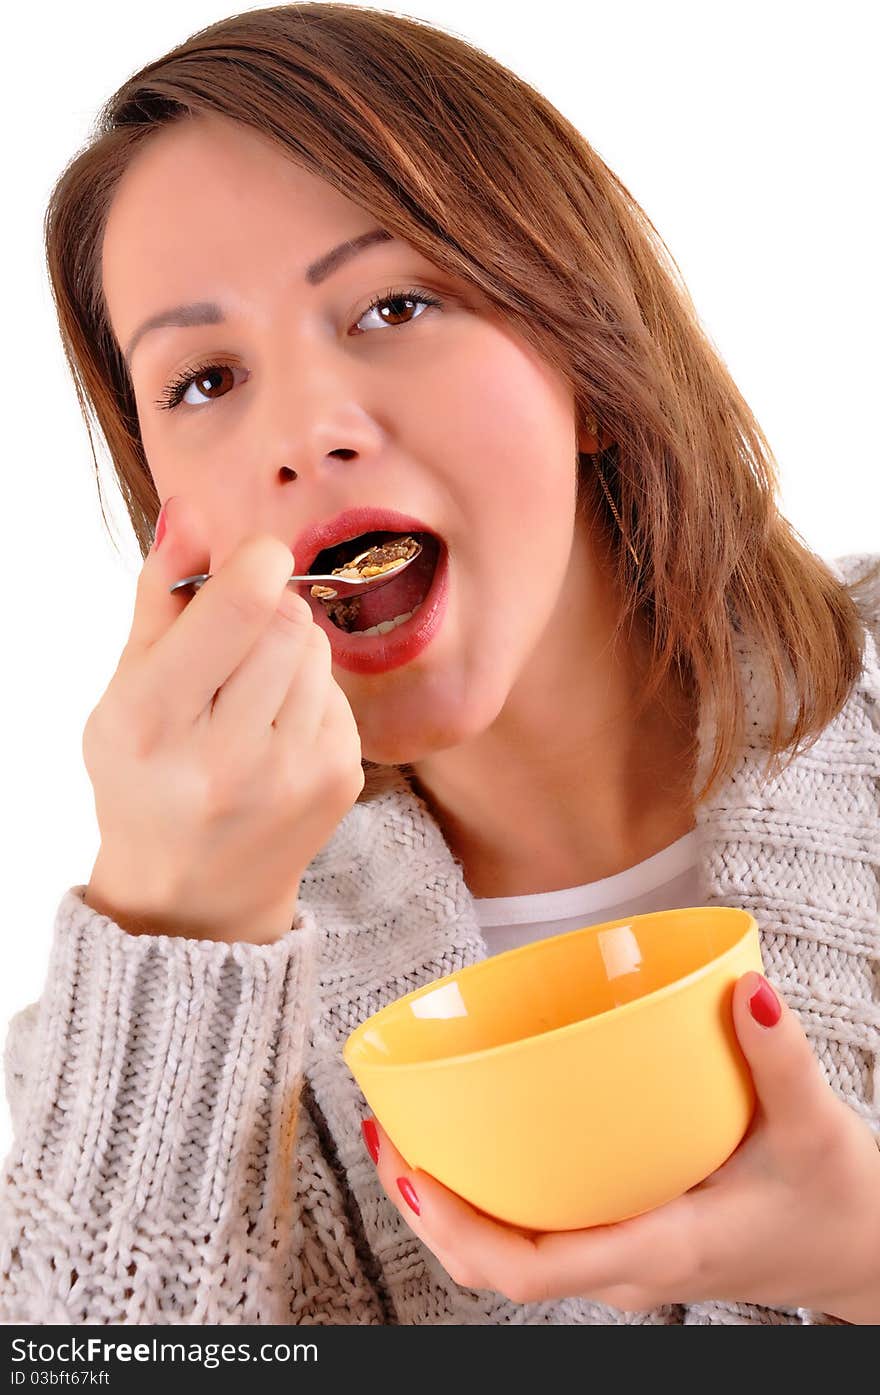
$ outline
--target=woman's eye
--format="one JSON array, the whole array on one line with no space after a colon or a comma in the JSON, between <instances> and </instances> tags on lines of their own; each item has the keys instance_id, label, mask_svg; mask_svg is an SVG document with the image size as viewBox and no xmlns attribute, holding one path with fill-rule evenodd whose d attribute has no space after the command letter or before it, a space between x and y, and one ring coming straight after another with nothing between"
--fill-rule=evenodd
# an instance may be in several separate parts
<instances>
[{"instance_id":1,"label":"woman's eye","mask_svg":"<svg viewBox=\"0 0 880 1395\"><path fill-rule=\"evenodd\" d=\"M187 371L167 385L155 405L166 410L174 410L180 403L192 407L200 407L227 394L221 390L235 371L231 364L208 362ZM416 289L404 290L391 289L373 300L357 320L358 327L375 311L378 316L372 327L393 328L403 327L419 317L423 310L410 314L416 307L442 307L443 302L431 293ZM398 318L409 315L400 322Z\"/></svg>"},{"instance_id":2,"label":"woman's eye","mask_svg":"<svg viewBox=\"0 0 880 1395\"><path fill-rule=\"evenodd\" d=\"M381 311L388 307L391 313L388 317L380 314L376 323L384 327L397 327L395 321L398 316L406 313L406 306L441 306L440 299L426 292L412 289L407 291L389 291L373 300L360 317L358 325L375 311ZM419 314L415 314L412 319L419 318Z\"/></svg>"},{"instance_id":3,"label":"woman's eye","mask_svg":"<svg viewBox=\"0 0 880 1395\"><path fill-rule=\"evenodd\" d=\"M205 394L216 393L233 374L233 365L210 362L188 371L167 385L156 404L160 409L173 410L182 402L189 406L197 407L217 398Z\"/></svg>"},{"instance_id":4,"label":"woman's eye","mask_svg":"<svg viewBox=\"0 0 880 1395\"><path fill-rule=\"evenodd\" d=\"M198 407L202 403L215 401L213 393L218 392L233 374L232 363L206 363L169 383L156 406L172 409L182 402L189 407Z\"/></svg>"}]
</instances>

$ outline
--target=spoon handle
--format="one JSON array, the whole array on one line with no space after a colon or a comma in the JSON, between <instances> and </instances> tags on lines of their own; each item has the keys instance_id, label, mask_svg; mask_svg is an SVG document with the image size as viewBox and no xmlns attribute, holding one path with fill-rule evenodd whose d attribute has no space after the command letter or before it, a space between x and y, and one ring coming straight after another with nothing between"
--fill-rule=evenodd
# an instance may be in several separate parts
<instances>
[{"instance_id":1,"label":"spoon handle","mask_svg":"<svg viewBox=\"0 0 880 1395\"><path fill-rule=\"evenodd\" d=\"M290 577L287 584L296 586L322 584L331 586L335 593L335 598L347 598L377 589L395 579L414 558L402 560L401 565L383 575L367 578L344 578L337 575L295 574ZM174 593L190 587L194 594L209 580L212 574L198 574L181 579L170 587L169 592Z\"/></svg>"}]
</instances>

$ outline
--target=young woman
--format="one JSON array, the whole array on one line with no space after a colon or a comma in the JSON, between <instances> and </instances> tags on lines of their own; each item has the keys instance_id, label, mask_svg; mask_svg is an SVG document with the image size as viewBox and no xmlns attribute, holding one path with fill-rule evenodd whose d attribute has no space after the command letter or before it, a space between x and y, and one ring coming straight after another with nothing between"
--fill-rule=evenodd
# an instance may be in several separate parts
<instances>
[{"instance_id":1,"label":"young woman","mask_svg":"<svg viewBox=\"0 0 880 1395\"><path fill-rule=\"evenodd\" d=\"M144 559L128 644L83 736L102 839L90 880L62 897L43 998L13 1019L6 1054L16 1141L3 1173L2 1317L40 1323L780 1323L880 1321L880 1102L877 1067L880 558L818 559L778 512L771 449L700 324L657 232L621 183L545 98L477 49L413 19L343 5L303 4L245 13L208 28L129 79L105 106L93 138L58 179L46 218L48 264L66 351L82 404L105 436ZM733 1019L759 1098L752 1130L722 1169L674 1203L614 1227L537 1237L493 1222L401 1159L350 1077L340 1051L354 1025L404 992L512 944L636 912L716 902L751 910L778 993L756 974L736 983ZM337 545L416 532L422 558L352 615L285 585L292 572L328 569ZM212 580L194 595L173 585L202 572Z\"/></svg>"}]
</instances>

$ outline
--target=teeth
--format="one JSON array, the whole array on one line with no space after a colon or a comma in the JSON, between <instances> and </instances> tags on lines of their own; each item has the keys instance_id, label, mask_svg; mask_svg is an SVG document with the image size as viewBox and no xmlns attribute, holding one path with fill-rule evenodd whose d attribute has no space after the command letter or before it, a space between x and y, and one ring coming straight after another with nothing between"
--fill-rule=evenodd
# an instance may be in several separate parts
<instances>
[{"instance_id":1,"label":"teeth","mask_svg":"<svg viewBox=\"0 0 880 1395\"><path fill-rule=\"evenodd\" d=\"M420 607L422 603L420 602L411 611L404 613L370 628L353 632L357 636L383 635L389 633L407 621Z\"/></svg>"}]
</instances>

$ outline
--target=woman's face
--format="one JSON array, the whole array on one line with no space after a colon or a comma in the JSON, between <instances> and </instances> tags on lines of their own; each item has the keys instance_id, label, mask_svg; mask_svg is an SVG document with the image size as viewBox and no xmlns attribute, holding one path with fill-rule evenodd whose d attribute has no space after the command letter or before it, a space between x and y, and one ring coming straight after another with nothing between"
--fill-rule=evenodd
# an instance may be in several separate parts
<instances>
[{"instance_id":1,"label":"woman's face","mask_svg":"<svg viewBox=\"0 0 880 1395\"><path fill-rule=\"evenodd\" d=\"M291 546L306 526L355 506L374 505L413 515L442 537L449 551L449 600L439 632L412 661L380 674L353 673L334 664L334 676L351 702L366 759L401 764L459 744L485 731L516 696L519 682L561 673L572 643L583 648L587 545L576 525L576 439L573 392L497 315L481 293L439 269L402 240L377 241L317 284L305 283L304 270L334 247L377 226L377 220L322 180L292 164L267 139L224 118L210 116L165 128L141 151L125 174L111 206L103 247L103 283L113 330L124 351L142 322L173 305L215 301L224 309L224 322L152 329L138 340L129 363L145 452L159 496L185 495L203 518L214 572L245 536L269 530ZM391 312L367 309L372 298L389 291L427 290L443 304ZM160 403L170 384L190 370L226 364L219 376L198 375L172 410Z\"/></svg>"}]
</instances>

